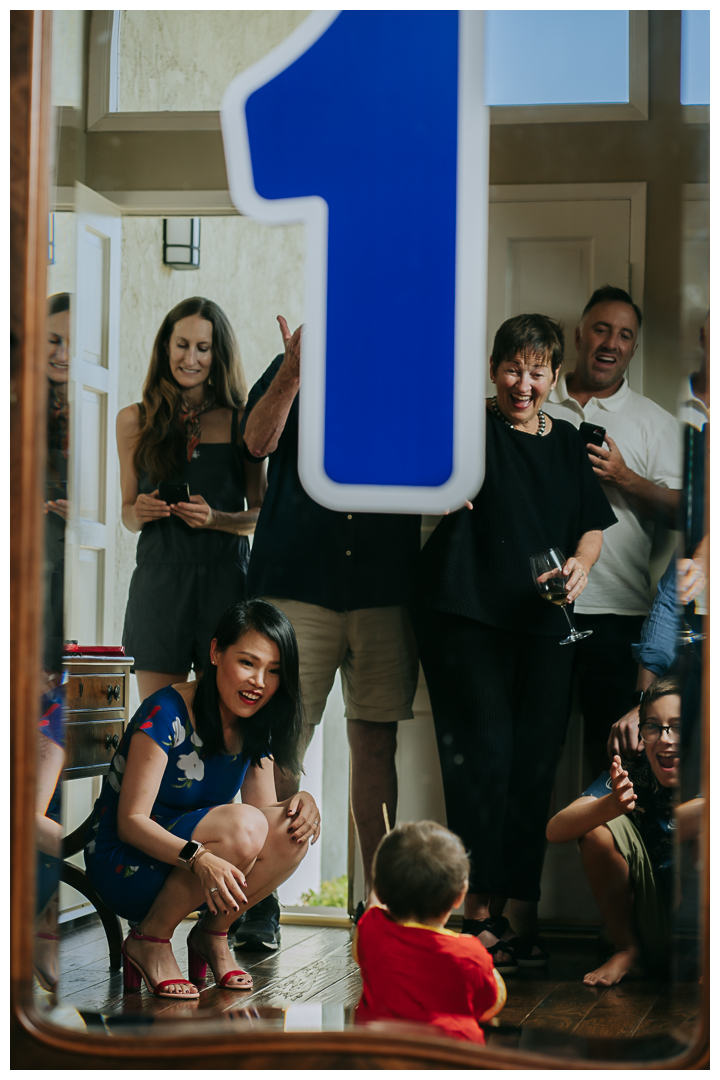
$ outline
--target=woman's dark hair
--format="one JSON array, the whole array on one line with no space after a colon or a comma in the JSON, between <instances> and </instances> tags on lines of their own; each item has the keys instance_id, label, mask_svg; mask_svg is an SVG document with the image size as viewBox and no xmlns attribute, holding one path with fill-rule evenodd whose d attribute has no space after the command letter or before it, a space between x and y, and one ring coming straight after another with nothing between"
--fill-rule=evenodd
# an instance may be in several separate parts
<instances>
[{"instance_id":1,"label":"woman's dark hair","mask_svg":"<svg viewBox=\"0 0 720 1080\"><path fill-rule=\"evenodd\" d=\"M182 401L182 390L171 374L169 359L169 345L175 324L185 318L196 315L212 323L212 363L208 381L218 407L242 408L247 400L247 388L235 335L227 317L217 303L202 297L191 297L176 305L165 317L156 336L143 390L140 431L134 453L133 463L137 474L145 472L154 480L174 478L182 460L185 444L185 434L178 420Z\"/></svg>"},{"instance_id":2,"label":"woman's dark hair","mask_svg":"<svg viewBox=\"0 0 720 1080\"><path fill-rule=\"evenodd\" d=\"M69 310L71 297L69 293L65 292L50 295L47 299L48 311L48 316L52 316Z\"/></svg>"},{"instance_id":3,"label":"woman's dark hair","mask_svg":"<svg viewBox=\"0 0 720 1080\"><path fill-rule=\"evenodd\" d=\"M303 720L303 709L300 687L298 646L293 626L281 610L261 599L234 603L224 612L213 635L220 653L237 643L246 632L255 630L276 644L279 650L280 685L270 701L251 717L242 719L241 736L243 753L249 756L252 765L259 765L264 755L271 754L281 770L294 776L300 776L299 743ZM207 656L205 671L198 681L193 700L193 708L196 730L203 743L203 755L226 753L220 710L216 668Z\"/></svg>"},{"instance_id":4,"label":"woman's dark hair","mask_svg":"<svg viewBox=\"0 0 720 1080\"><path fill-rule=\"evenodd\" d=\"M523 314L511 318L505 321L496 332L491 357L493 374L502 362L513 359L518 354L523 355L527 353L549 359L554 376L558 371L563 360L564 350L564 331L561 323L547 316L539 314Z\"/></svg>"},{"instance_id":5,"label":"woman's dark hair","mask_svg":"<svg viewBox=\"0 0 720 1080\"><path fill-rule=\"evenodd\" d=\"M658 699L665 696L676 695L681 696L681 689L679 680L672 676L667 676L657 680L644 692L639 711L639 723L640 725L645 721L648 708L652 704Z\"/></svg>"},{"instance_id":6,"label":"woman's dark hair","mask_svg":"<svg viewBox=\"0 0 720 1080\"><path fill-rule=\"evenodd\" d=\"M469 875L469 860L460 838L432 820L399 825L383 838L374 856L372 873L375 892L394 917L404 920L412 916L420 920L438 918L449 910L467 884Z\"/></svg>"},{"instance_id":7,"label":"woman's dark hair","mask_svg":"<svg viewBox=\"0 0 720 1080\"><path fill-rule=\"evenodd\" d=\"M606 284L595 290L582 312L582 318L597 304L609 302L622 302L633 308L638 322L638 330L642 324L642 313L639 307L634 302L629 294L623 289Z\"/></svg>"}]
</instances>

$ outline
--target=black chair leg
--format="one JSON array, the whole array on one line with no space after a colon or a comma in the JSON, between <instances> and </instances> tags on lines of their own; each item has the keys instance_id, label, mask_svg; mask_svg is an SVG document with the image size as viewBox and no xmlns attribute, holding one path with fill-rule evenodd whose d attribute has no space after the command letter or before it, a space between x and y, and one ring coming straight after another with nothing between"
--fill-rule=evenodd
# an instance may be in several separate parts
<instances>
[{"instance_id":1,"label":"black chair leg","mask_svg":"<svg viewBox=\"0 0 720 1080\"><path fill-rule=\"evenodd\" d=\"M61 865L60 879L86 897L94 906L102 922L108 942L111 967L116 970L120 970L121 962L122 928L119 918L99 897L90 883L84 870L64 860Z\"/></svg>"}]
</instances>

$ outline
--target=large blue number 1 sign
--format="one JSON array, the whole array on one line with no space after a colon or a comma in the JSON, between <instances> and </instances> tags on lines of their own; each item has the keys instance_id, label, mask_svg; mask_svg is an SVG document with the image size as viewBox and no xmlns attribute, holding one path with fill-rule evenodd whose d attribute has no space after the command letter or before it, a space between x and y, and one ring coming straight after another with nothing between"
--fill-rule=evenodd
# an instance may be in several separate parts
<instances>
[{"instance_id":1,"label":"large blue number 1 sign","mask_svg":"<svg viewBox=\"0 0 720 1080\"><path fill-rule=\"evenodd\" d=\"M306 229L305 329L302 341L299 470L304 489L317 501L334 509L439 513L476 494L483 479L484 413L483 403L487 240L487 111L482 103L482 13L465 11L371 11L315 12L275 50L235 79L224 96L221 116L231 195L240 212L266 223L304 222Z\"/></svg>"}]
</instances>

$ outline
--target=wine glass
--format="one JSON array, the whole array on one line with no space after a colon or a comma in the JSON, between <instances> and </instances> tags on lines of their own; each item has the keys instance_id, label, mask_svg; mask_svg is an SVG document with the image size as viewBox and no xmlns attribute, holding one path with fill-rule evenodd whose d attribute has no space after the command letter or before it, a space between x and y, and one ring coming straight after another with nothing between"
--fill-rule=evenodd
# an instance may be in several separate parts
<instances>
[{"instance_id":1,"label":"wine glass","mask_svg":"<svg viewBox=\"0 0 720 1080\"><path fill-rule=\"evenodd\" d=\"M567 596L568 580L563 574L562 569L566 561L564 555L556 548L551 548L531 557L530 562L534 583L541 597L562 608L568 621L571 631L568 637L560 641L561 645L572 643L584 639L592 634L592 630L582 631L577 631L567 607Z\"/></svg>"}]
</instances>

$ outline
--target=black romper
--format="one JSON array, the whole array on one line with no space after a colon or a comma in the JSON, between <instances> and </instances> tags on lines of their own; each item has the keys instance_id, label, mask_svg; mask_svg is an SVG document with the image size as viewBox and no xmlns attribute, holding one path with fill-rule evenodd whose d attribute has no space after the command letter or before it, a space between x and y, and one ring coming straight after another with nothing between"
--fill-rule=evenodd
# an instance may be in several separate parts
<instances>
[{"instance_id":1,"label":"black romper","mask_svg":"<svg viewBox=\"0 0 720 1080\"><path fill-rule=\"evenodd\" d=\"M249 548L249 538L211 529L203 530L193 529L175 515L147 523L142 529L137 547L137 565L131 580L123 632L123 644L127 653L135 658L135 669L175 673L204 669L216 623L229 605L245 598ZM241 451L237 444L238 410L232 410L231 443L200 443L178 478L188 482L191 495L201 494L213 509L226 512L245 510L245 490ZM142 473L138 483L138 493L149 494L158 486Z\"/></svg>"}]
</instances>

